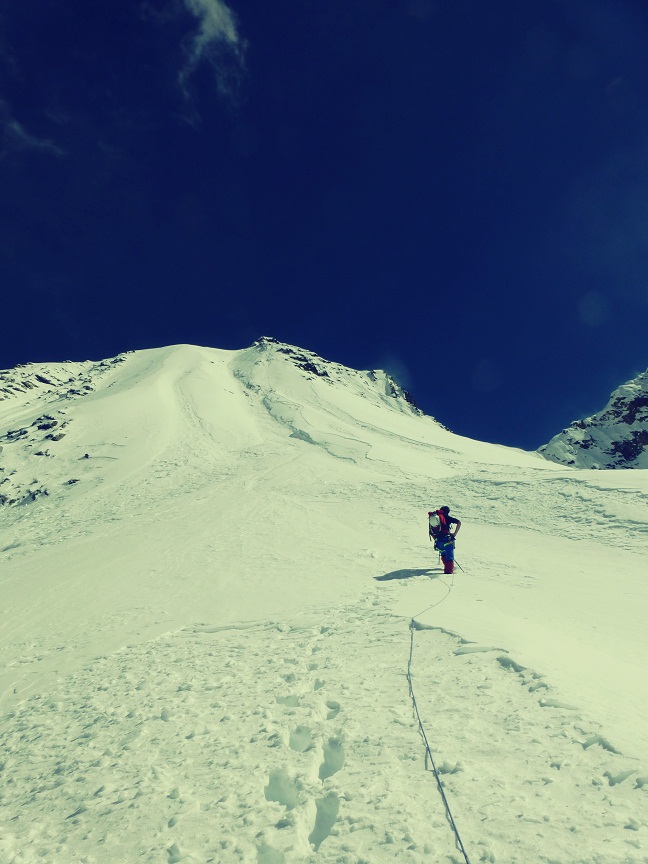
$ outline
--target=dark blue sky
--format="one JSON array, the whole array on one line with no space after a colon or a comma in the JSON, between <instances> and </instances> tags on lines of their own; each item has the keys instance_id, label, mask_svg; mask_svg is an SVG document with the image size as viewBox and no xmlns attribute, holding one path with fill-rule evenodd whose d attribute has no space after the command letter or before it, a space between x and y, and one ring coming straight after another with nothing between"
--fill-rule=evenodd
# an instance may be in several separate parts
<instances>
[{"instance_id":1,"label":"dark blue sky","mask_svg":"<svg viewBox=\"0 0 648 864\"><path fill-rule=\"evenodd\" d=\"M99 359L127 350L185 342L224 348L244 348L260 335L274 336L355 368L386 367L409 389L422 408L462 435L535 449L572 420L602 408L613 388L648 367L648 4L643 0L335 0L318 4L296 0L145 0L38 0L4 5L0 17L0 244L3 320L0 367L31 361Z\"/></svg>"}]
</instances>

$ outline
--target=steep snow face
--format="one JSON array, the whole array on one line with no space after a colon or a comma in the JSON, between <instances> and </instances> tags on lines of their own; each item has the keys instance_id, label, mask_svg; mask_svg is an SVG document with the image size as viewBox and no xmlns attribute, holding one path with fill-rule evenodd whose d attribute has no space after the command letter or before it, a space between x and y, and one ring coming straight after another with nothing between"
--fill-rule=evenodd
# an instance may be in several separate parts
<instances>
[{"instance_id":1,"label":"steep snow face","mask_svg":"<svg viewBox=\"0 0 648 864\"><path fill-rule=\"evenodd\" d=\"M615 390L605 408L600 412L582 420L575 421L538 450L542 455L552 461L581 468L648 468L648 370Z\"/></svg>"},{"instance_id":2,"label":"steep snow face","mask_svg":"<svg viewBox=\"0 0 648 864\"><path fill-rule=\"evenodd\" d=\"M245 350L234 353L229 367L236 379L275 422L274 433L315 445L329 455L368 467L394 460L403 468L412 466L412 447L417 453L416 463L421 477L442 476L448 473L448 464L462 453L481 462L484 458L509 465L526 465L538 458L533 454L474 441L454 434L432 417L426 415L417 408L411 396L382 370L358 371L324 359L309 351L264 337Z\"/></svg>"}]
</instances>

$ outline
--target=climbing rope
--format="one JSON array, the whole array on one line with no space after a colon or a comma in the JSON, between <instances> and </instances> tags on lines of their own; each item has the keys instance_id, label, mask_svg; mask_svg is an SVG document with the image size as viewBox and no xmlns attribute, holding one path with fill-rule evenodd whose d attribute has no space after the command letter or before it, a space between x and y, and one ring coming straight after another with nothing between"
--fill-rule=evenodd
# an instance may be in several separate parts
<instances>
[{"instance_id":1,"label":"climbing rope","mask_svg":"<svg viewBox=\"0 0 648 864\"><path fill-rule=\"evenodd\" d=\"M461 851L466 864L471 864L462 841L453 816L434 758L420 714L413 686L412 671L414 644L415 617L410 620L410 650L407 669L407 677L410 696L422 739L425 745L426 753L432 768L444 806L447 819L455 836L457 849ZM454 585L454 576L449 586L444 582L448 591L440 600L418 613L420 615L443 602L451 591Z\"/></svg>"},{"instance_id":2,"label":"climbing rope","mask_svg":"<svg viewBox=\"0 0 648 864\"><path fill-rule=\"evenodd\" d=\"M452 579L450 585L443 580L439 580L447 588L446 592L442 598L414 615L412 621L416 618L420 616L431 609L439 605L448 597L452 590L454 586L454 574L452 574Z\"/></svg>"}]
</instances>

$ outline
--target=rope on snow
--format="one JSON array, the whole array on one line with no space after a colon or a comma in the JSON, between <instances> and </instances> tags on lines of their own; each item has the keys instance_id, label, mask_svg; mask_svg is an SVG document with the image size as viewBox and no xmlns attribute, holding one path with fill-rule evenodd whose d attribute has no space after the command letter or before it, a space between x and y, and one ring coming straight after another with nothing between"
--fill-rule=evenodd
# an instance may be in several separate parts
<instances>
[{"instance_id":1,"label":"rope on snow","mask_svg":"<svg viewBox=\"0 0 648 864\"><path fill-rule=\"evenodd\" d=\"M470 864L469 858L462 841L453 816L431 749L420 714L413 686L412 671L414 644L415 617L410 620L410 650L407 669L407 678L409 686L409 692L421 736L424 742L427 755L429 759L445 809L447 819L455 836L457 848L461 851L466 864ZM438 605L446 599L454 585L454 578L450 586L445 583L448 591L441 600L422 611L419 615Z\"/></svg>"}]
</instances>

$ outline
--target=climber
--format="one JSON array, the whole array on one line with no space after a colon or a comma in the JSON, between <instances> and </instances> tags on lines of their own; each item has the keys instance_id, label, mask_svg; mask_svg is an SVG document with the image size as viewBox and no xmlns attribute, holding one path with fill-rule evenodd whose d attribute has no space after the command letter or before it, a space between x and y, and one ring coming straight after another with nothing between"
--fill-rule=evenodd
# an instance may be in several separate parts
<instances>
[{"instance_id":1,"label":"climber","mask_svg":"<svg viewBox=\"0 0 648 864\"><path fill-rule=\"evenodd\" d=\"M454 570L454 544L461 525L461 521L449 515L450 509L447 505L429 513L429 528L430 540L434 539L435 548L440 552L445 574L452 574ZM454 525L454 532L450 529Z\"/></svg>"}]
</instances>

